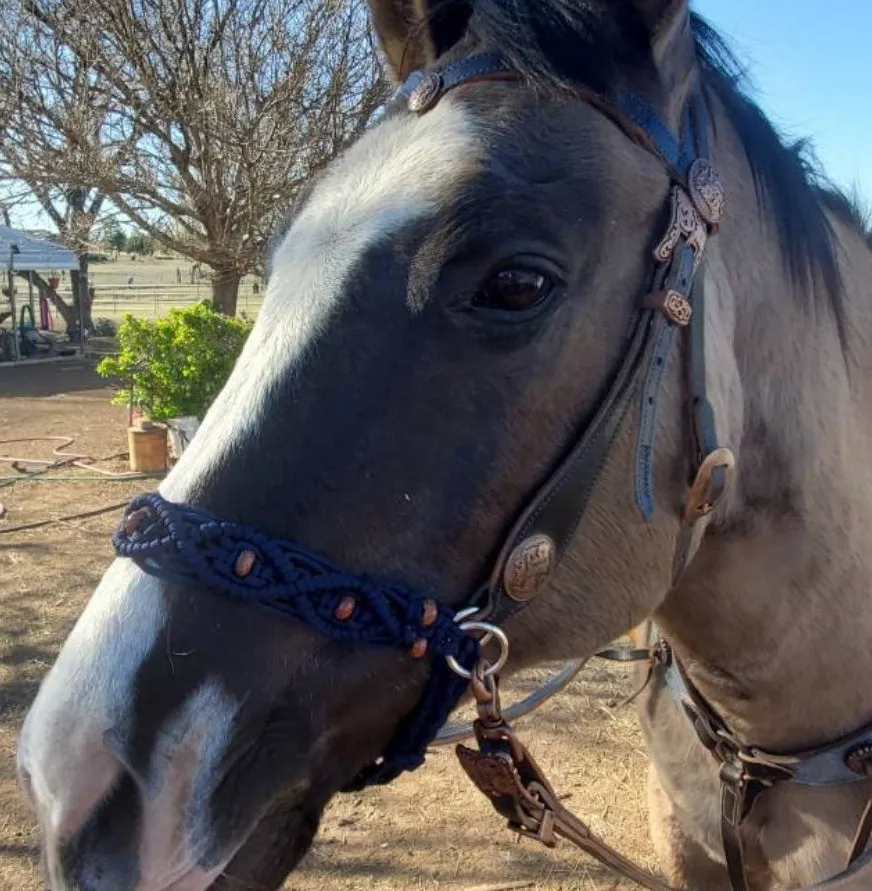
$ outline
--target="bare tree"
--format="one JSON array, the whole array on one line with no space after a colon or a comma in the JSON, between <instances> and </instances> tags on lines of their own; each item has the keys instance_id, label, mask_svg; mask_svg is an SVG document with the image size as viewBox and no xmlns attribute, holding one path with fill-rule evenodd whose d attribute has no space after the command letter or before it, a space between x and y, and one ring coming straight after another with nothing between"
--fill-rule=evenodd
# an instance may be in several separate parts
<instances>
[{"instance_id":1,"label":"bare tree","mask_svg":"<svg viewBox=\"0 0 872 891\"><path fill-rule=\"evenodd\" d=\"M88 285L88 251L92 229L104 203L105 195L77 171L74 159L99 130L105 113L104 90L98 87L84 62L59 46L54 36L43 28L33 28L20 9L4 5L0 14L0 26L7 35L10 28L24 28L16 40L0 42L0 111L6 124L0 142L0 186L7 220L9 207L24 202L38 204L58 233L60 241L79 255L80 267L71 274L74 303L71 307L40 276L34 276L38 289L54 304L69 327L78 325L78 301L84 298ZM91 322L85 312L85 324Z\"/></svg>"},{"instance_id":2,"label":"bare tree","mask_svg":"<svg viewBox=\"0 0 872 891\"><path fill-rule=\"evenodd\" d=\"M303 183L361 132L384 97L385 86L372 44L364 0L107 0L13 0L20 22L9 29L8 47L0 47L0 92L13 87L20 108L6 119L13 134L1 154L16 158L15 171L37 193L59 182L80 184L105 197L139 227L166 246L212 268L213 301L219 310L233 314L241 276L262 269L265 243ZM88 98L73 114L61 97Z\"/></svg>"}]
</instances>

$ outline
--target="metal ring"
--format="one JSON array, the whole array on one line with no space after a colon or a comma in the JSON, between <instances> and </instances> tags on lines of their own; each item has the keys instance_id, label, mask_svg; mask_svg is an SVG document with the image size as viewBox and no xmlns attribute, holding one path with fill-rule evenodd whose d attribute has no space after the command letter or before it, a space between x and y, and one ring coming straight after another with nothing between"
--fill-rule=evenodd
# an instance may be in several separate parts
<instances>
[{"instance_id":1,"label":"metal ring","mask_svg":"<svg viewBox=\"0 0 872 891\"><path fill-rule=\"evenodd\" d=\"M462 625L469 619L481 612L480 607L472 606L459 611L455 614L454 619L455 624ZM493 638L493 633L486 633L479 641L480 646L485 647Z\"/></svg>"},{"instance_id":2,"label":"metal ring","mask_svg":"<svg viewBox=\"0 0 872 891\"><path fill-rule=\"evenodd\" d=\"M483 622L468 621L459 623L460 630L465 632L476 631L486 632L484 637L480 640L481 645L486 645L493 637L498 641L500 648L500 653L495 663L489 665L484 671L484 676L488 677L498 673L506 664L509 654L509 641L507 635L498 627L489 623ZM449 666L455 673L464 678L471 679L472 673L461 666L453 656L447 656L446 659Z\"/></svg>"},{"instance_id":3,"label":"metal ring","mask_svg":"<svg viewBox=\"0 0 872 891\"><path fill-rule=\"evenodd\" d=\"M552 675L523 700L503 709L503 716L508 721L513 721L534 711L548 700L568 686L589 660L585 658L567 662L560 671ZM458 722L454 723L446 723L440 730L431 745L440 746L458 742L474 735L472 722Z\"/></svg>"}]
</instances>

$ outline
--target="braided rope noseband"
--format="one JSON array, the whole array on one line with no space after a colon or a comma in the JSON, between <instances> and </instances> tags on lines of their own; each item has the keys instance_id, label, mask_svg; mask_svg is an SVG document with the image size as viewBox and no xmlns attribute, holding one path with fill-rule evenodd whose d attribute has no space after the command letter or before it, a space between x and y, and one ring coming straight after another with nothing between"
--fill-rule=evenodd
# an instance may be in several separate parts
<instances>
[{"instance_id":1,"label":"braided rope noseband","mask_svg":"<svg viewBox=\"0 0 872 891\"><path fill-rule=\"evenodd\" d=\"M248 527L221 519L199 508L171 503L155 492L135 497L113 541L117 555L133 559L143 571L173 583L200 586L249 602L257 603L301 622L326 637L339 642L395 648L409 652L413 658L437 657L422 695L414 711L403 721L380 761L365 768L348 789L389 782L405 771L412 770L423 764L426 748L450 715L469 683L449 668L443 657L453 657L464 669L471 670L478 658L479 644L455 622L455 610L403 585L345 572L327 560L295 544L271 538Z\"/></svg>"}]
</instances>

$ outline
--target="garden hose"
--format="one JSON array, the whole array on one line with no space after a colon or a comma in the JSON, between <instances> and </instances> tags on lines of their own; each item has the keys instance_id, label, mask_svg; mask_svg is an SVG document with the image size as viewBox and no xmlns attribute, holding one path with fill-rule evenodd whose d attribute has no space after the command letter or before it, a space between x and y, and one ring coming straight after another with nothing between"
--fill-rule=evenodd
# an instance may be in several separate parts
<instances>
[{"instance_id":1,"label":"garden hose","mask_svg":"<svg viewBox=\"0 0 872 891\"><path fill-rule=\"evenodd\" d=\"M52 450L53 460L0 455L0 463L10 463L14 470L23 469L14 476L0 477L0 489L22 482L68 482L87 481L120 482L157 478L163 475L138 472L115 471L97 466L96 462L126 456L126 451L96 459L86 454L66 451L76 439L70 436L44 436L40 437L28 437L0 440L0 446L21 443L50 442L61 443ZM97 515L114 509L116 504L106 508L66 517L2 529L3 534L35 528L70 519ZM76 467L91 471L85 475L44 476L49 472L63 467ZM6 507L0 502L0 520L7 515Z\"/></svg>"}]
</instances>

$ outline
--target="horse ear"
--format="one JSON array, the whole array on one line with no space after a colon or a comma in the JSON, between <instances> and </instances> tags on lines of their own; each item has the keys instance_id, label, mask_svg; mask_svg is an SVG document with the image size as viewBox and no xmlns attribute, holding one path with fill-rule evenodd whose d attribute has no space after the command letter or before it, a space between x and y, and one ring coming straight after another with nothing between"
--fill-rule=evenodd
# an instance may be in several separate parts
<instances>
[{"instance_id":1,"label":"horse ear","mask_svg":"<svg viewBox=\"0 0 872 891\"><path fill-rule=\"evenodd\" d=\"M412 71L431 64L459 40L464 34L471 12L470 0L368 0L376 33L394 78L400 82Z\"/></svg>"}]
</instances>

